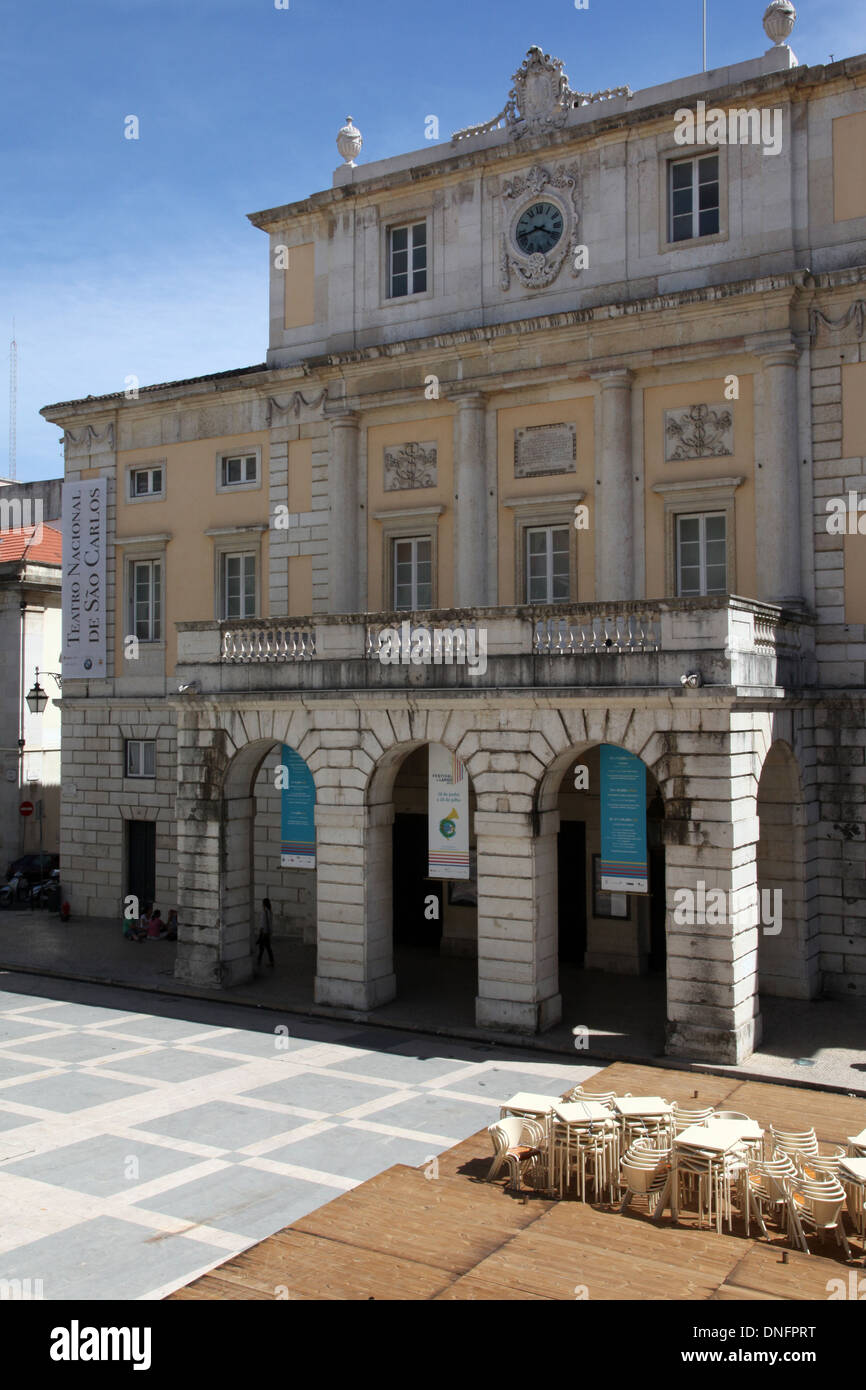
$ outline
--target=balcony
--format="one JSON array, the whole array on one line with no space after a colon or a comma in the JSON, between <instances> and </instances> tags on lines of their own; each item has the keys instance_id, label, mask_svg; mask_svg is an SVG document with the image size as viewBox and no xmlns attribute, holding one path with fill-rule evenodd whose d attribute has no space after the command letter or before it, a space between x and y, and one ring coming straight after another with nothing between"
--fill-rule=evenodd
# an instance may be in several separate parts
<instances>
[{"instance_id":1,"label":"balcony","mask_svg":"<svg viewBox=\"0 0 866 1390\"><path fill-rule=\"evenodd\" d=\"M681 689L683 675L698 672L698 685L762 692L814 684L814 630L810 619L777 606L737 597L717 597L603 604L475 608L407 613L338 615L217 622L178 622L178 682L198 681L202 692L397 690L424 688L520 689L553 687Z\"/></svg>"}]
</instances>

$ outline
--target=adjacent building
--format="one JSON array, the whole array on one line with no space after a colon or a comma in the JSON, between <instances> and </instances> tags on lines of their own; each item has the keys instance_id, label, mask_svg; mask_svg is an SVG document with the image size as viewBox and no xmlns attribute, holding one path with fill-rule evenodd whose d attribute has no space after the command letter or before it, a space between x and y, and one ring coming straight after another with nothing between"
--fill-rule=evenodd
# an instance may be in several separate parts
<instances>
[{"instance_id":1,"label":"adjacent building","mask_svg":"<svg viewBox=\"0 0 866 1390\"><path fill-rule=\"evenodd\" d=\"M560 60L530 48L499 115L444 142L364 166L351 119L338 138L346 160L328 189L251 216L269 239L270 329L266 362L234 371L47 407L42 413L64 429L67 482L106 480L108 633L104 675L63 682L63 879L78 911L116 916L127 892L179 905L178 976L192 984L229 986L250 977L256 900L271 896L280 930L316 944L315 1001L369 1011L400 991L400 944L477 959L476 1024L532 1033L567 1017L579 969L637 976L664 971L668 1051L727 1063L745 1058L761 1037L761 994L849 997L866 994L866 537L866 157L866 55L806 68L787 47L794 6L775 0L764 17L773 46L758 58L639 91L574 91ZM628 750L646 765L648 894L607 892L600 877L600 747ZM432 746L447 749L468 780L470 878L444 885L427 873L427 797ZM315 785L315 869L281 826L279 769L299 757Z\"/></svg>"}]
</instances>

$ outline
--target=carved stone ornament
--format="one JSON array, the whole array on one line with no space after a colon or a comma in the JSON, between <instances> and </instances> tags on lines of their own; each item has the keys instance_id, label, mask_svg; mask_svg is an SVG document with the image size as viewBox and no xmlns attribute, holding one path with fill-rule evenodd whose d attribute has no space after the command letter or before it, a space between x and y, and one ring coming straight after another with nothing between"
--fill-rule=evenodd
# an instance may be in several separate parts
<instances>
[{"instance_id":1,"label":"carved stone ornament","mask_svg":"<svg viewBox=\"0 0 866 1390\"><path fill-rule=\"evenodd\" d=\"M339 151L344 160L345 165L352 168L356 167L355 161L361 150L363 143L363 138L360 131L353 125L353 119L350 114L346 119L346 125L340 129L336 138Z\"/></svg>"},{"instance_id":2,"label":"carved stone ornament","mask_svg":"<svg viewBox=\"0 0 866 1390\"><path fill-rule=\"evenodd\" d=\"M386 447L384 451L384 488L386 492L401 490L437 487L438 478L438 455L436 442L417 443L413 442L396 447Z\"/></svg>"},{"instance_id":3,"label":"carved stone ornament","mask_svg":"<svg viewBox=\"0 0 866 1390\"><path fill-rule=\"evenodd\" d=\"M527 173L503 182L501 193L503 226L500 242L500 287L503 291L509 288L513 271L524 288L539 289L550 285L559 273L566 258L570 261L572 277L580 273L575 252L579 244L578 173L576 165L556 167L552 173L540 166L535 166ZM546 254L539 251L529 254L521 252L514 239L514 229L526 207L542 194L552 195L562 212L565 228L561 240Z\"/></svg>"},{"instance_id":4,"label":"carved stone ornament","mask_svg":"<svg viewBox=\"0 0 866 1390\"><path fill-rule=\"evenodd\" d=\"M88 447L92 445L101 443L109 449L114 449L114 423L109 421L101 432L91 425L85 425L78 436L70 429L65 430L63 436L63 443L68 446L75 447Z\"/></svg>"},{"instance_id":5,"label":"carved stone ornament","mask_svg":"<svg viewBox=\"0 0 866 1390\"><path fill-rule=\"evenodd\" d=\"M302 407L309 410L319 410L324 413L325 405L328 399L328 388L324 387L316 399L307 400L301 391L294 391L285 405L281 404L276 398L268 398L266 417L268 426L272 425L276 417L293 415L298 418Z\"/></svg>"},{"instance_id":6,"label":"carved stone ornament","mask_svg":"<svg viewBox=\"0 0 866 1390\"><path fill-rule=\"evenodd\" d=\"M670 461L733 455L733 414L723 407L712 407L706 404L697 404L682 408L665 411L665 459Z\"/></svg>"},{"instance_id":7,"label":"carved stone ornament","mask_svg":"<svg viewBox=\"0 0 866 1390\"><path fill-rule=\"evenodd\" d=\"M848 329L853 330L846 335L851 341L862 340L866 329L866 300L861 299L852 302L845 313L838 319L828 318L820 309L812 308L810 312L810 336L813 344L822 328L829 334L845 334Z\"/></svg>"},{"instance_id":8,"label":"carved stone ornament","mask_svg":"<svg viewBox=\"0 0 866 1390\"><path fill-rule=\"evenodd\" d=\"M456 142L499 128L503 120L511 138L517 139L527 134L535 135L563 127L571 109L600 100L632 93L627 86L590 93L572 92L561 61L544 53L539 46L535 45L528 50L525 60L513 77L513 85L504 109L490 121L455 132L451 141Z\"/></svg>"}]
</instances>

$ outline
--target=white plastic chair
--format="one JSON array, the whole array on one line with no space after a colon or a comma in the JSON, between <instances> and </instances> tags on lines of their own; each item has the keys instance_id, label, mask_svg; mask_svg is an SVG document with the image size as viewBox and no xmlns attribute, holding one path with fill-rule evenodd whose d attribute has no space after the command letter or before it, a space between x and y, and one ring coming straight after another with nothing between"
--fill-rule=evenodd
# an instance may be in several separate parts
<instances>
[{"instance_id":1,"label":"white plastic chair","mask_svg":"<svg viewBox=\"0 0 866 1390\"><path fill-rule=\"evenodd\" d=\"M635 1196L640 1196L646 1200L649 1214L653 1214L671 1171L671 1148L655 1148L643 1140L639 1140L628 1149L620 1163L620 1186L624 1191L619 1211L624 1213Z\"/></svg>"},{"instance_id":2,"label":"white plastic chair","mask_svg":"<svg viewBox=\"0 0 866 1390\"><path fill-rule=\"evenodd\" d=\"M814 1181L808 1178L794 1177L789 1182L791 1193L791 1211L804 1253L810 1253L803 1231L804 1225L811 1228L817 1233L832 1230L847 1259L851 1260L851 1251L842 1225L841 1214L845 1204L845 1191L838 1179L831 1177L823 1181Z\"/></svg>"},{"instance_id":3,"label":"white plastic chair","mask_svg":"<svg viewBox=\"0 0 866 1390\"><path fill-rule=\"evenodd\" d=\"M510 1115L487 1127L494 1149L494 1158L485 1181L492 1182L505 1164L508 1168L511 1188L519 1188L527 1170L536 1178L545 1169L546 1139L544 1127L534 1120Z\"/></svg>"},{"instance_id":4,"label":"white plastic chair","mask_svg":"<svg viewBox=\"0 0 866 1390\"><path fill-rule=\"evenodd\" d=\"M749 1162L746 1180L748 1185L747 1199L756 1213L763 1235L768 1235L763 1218L765 1208L770 1208L779 1221L782 1230L787 1233L791 1228L791 1196L790 1181L797 1176L797 1170L791 1157L780 1152L774 1160L753 1160ZM748 1209L746 1223L748 1233Z\"/></svg>"}]
</instances>

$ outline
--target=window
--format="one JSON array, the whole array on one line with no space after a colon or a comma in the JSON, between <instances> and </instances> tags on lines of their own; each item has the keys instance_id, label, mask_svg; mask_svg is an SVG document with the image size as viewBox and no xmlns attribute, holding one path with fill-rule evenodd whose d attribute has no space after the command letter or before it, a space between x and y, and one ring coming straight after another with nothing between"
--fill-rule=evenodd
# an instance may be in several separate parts
<instances>
[{"instance_id":1,"label":"window","mask_svg":"<svg viewBox=\"0 0 866 1390\"><path fill-rule=\"evenodd\" d=\"M719 155L706 155L670 162L669 239L674 242L717 234L720 230L720 200Z\"/></svg>"},{"instance_id":2,"label":"window","mask_svg":"<svg viewBox=\"0 0 866 1390\"><path fill-rule=\"evenodd\" d=\"M127 739L125 746L125 775L130 778L155 778L155 740Z\"/></svg>"},{"instance_id":3,"label":"window","mask_svg":"<svg viewBox=\"0 0 866 1390\"><path fill-rule=\"evenodd\" d=\"M221 617L226 620L256 616L256 556L254 552L222 554L220 564L220 609Z\"/></svg>"},{"instance_id":4,"label":"window","mask_svg":"<svg viewBox=\"0 0 866 1390\"><path fill-rule=\"evenodd\" d=\"M130 561L129 582L130 620L129 631L141 641L158 642L162 640L161 623L162 563L158 560Z\"/></svg>"},{"instance_id":5,"label":"window","mask_svg":"<svg viewBox=\"0 0 866 1390\"><path fill-rule=\"evenodd\" d=\"M393 298L425 292L427 288L427 225L425 220L405 226L390 228L388 236L388 272L389 296Z\"/></svg>"},{"instance_id":6,"label":"window","mask_svg":"<svg viewBox=\"0 0 866 1390\"><path fill-rule=\"evenodd\" d=\"M526 597L528 603L552 603L570 599L570 532L568 526L543 526L526 528Z\"/></svg>"},{"instance_id":7,"label":"window","mask_svg":"<svg viewBox=\"0 0 866 1390\"><path fill-rule=\"evenodd\" d=\"M221 484L223 488L256 484L258 480L258 458L257 453L252 454L230 455L222 456L220 470Z\"/></svg>"},{"instance_id":8,"label":"window","mask_svg":"<svg viewBox=\"0 0 866 1390\"><path fill-rule=\"evenodd\" d=\"M684 597L727 593L727 529L725 512L677 516L676 520L677 532L677 594Z\"/></svg>"},{"instance_id":9,"label":"window","mask_svg":"<svg viewBox=\"0 0 866 1390\"><path fill-rule=\"evenodd\" d=\"M129 470L129 493L130 499L159 496L163 493L163 467L151 467L149 468L133 469Z\"/></svg>"},{"instance_id":10,"label":"window","mask_svg":"<svg viewBox=\"0 0 866 1390\"><path fill-rule=\"evenodd\" d=\"M410 610L427 609L432 608L432 541L430 537L397 538L393 542L393 582L394 608Z\"/></svg>"}]
</instances>

